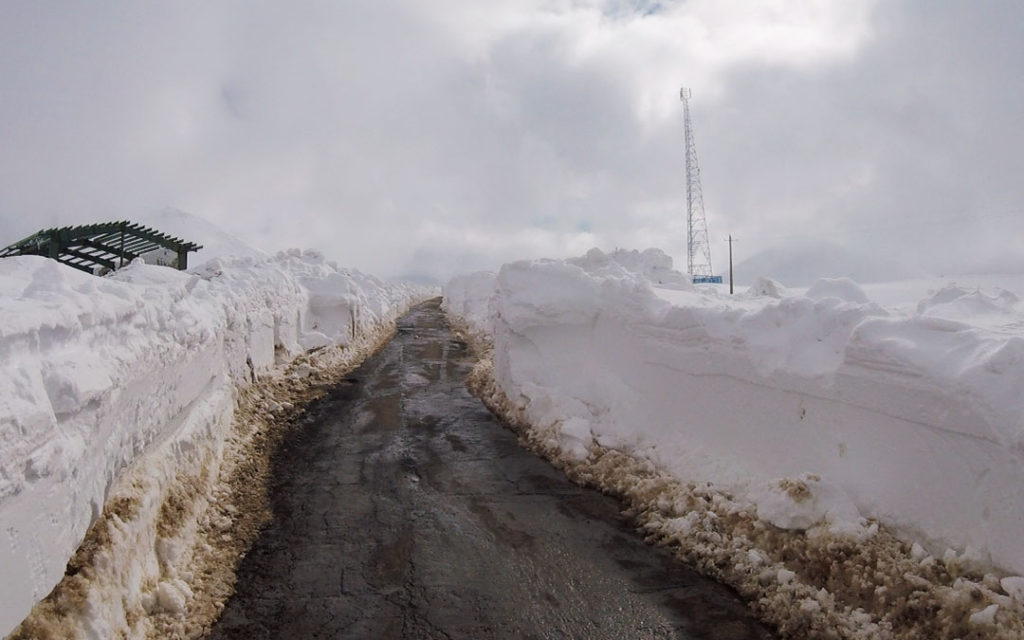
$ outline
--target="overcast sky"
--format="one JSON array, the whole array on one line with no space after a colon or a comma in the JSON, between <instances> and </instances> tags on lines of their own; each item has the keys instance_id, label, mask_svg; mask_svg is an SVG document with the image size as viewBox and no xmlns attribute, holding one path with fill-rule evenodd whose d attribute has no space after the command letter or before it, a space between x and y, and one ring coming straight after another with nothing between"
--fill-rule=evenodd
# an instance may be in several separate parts
<instances>
[{"instance_id":1,"label":"overcast sky","mask_svg":"<svg viewBox=\"0 0 1024 640\"><path fill-rule=\"evenodd\" d=\"M684 158L680 85L693 88L692 108L715 270L725 270L726 234L738 236L737 257L771 249L830 243L942 272L1024 269L1024 5L1016 0L949 1L797 0L568 0L104 1L50 2L3 0L0 4L0 246L47 226L138 217L169 205L204 217L259 248L315 247L342 263L383 276L426 275L441 278L519 258L579 254L591 247L663 248L685 265Z\"/></svg>"}]
</instances>

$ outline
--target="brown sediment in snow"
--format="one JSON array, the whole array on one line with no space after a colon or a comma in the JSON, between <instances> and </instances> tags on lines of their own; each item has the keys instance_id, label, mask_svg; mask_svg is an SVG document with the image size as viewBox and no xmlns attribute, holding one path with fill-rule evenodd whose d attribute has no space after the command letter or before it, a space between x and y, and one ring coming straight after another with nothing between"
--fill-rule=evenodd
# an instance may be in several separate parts
<instances>
[{"instance_id":1,"label":"brown sediment in snow","mask_svg":"<svg viewBox=\"0 0 1024 640\"><path fill-rule=\"evenodd\" d=\"M472 392L519 434L524 444L553 463L577 483L593 486L620 498L649 541L671 547L679 558L739 592L762 620L776 628L781 637L792 639L895 640L1007 640L1024 638L1024 604L1003 590L998 572L954 555L939 560L912 547L879 522L869 522L861 531L835 531L822 524L805 530L780 529L758 517L755 505L742 502L711 484L683 483L645 458L592 443L584 460L561 452L555 427L542 429L528 423L524 411L499 390L493 376L493 364L484 342L469 340L470 344L485 345L477 354L482 357L467 382ZM803 479L786 479L779 487L796 503L812 495Z\"/></svg>"},{"instance_id":2,"label":"brown sediment in snow","mask_svg":"<svg viewBox=\"0 0 1024 640\"><path fill-rule=\"evenodd\" d=\"M8 636L6 640L62 640L75 637L80 634L90 591L96 586L99 568L110 561L104 559L115 545L116 523L134 520L140 513L140 499L138 493L127 493L113 496L106 503L98 519L89 529L75 553L68 562L64 577L45 599L36 604L28 617Z\"/></svg>"},{"instance_id":3,"label":"brown sediment in snow","mask_svg":"<svg viewBox=\"0 0 1024 640\"><path fill-rule=\"evenodd\" d=\"M812 493L806 482L799 479L789 478L785 478L780 483L780 487L793 501L798 503L807 501L812 497ZM816 476L812 476L811 480L821 480Z\"/></svg>"},{"instance_id":4,"label":"brown sediment in snow","mask_svg":"<svg viewBox=\"0 0 1024 640\"><path fill-rule=\"evenodd\" d=\"M12 634L8 636L8 640L61 640L75 637L79 631L77 621L85 605L90 584L92 580L92 560L97 549L109 547L108 527L94 525L87 534L82 544L69 562L65 576L46 598L37 604L30 614ZM106 508L97 523L104 522L112 515Z\"/></svg>"},{"instance_id":5,"label":"brown sediment in snow","mask_svg":"<svg viewBox=\"0 0 1024 640\"><path fill-rule=\"evenodd\" d=\"M272 454L294 425L303 408L386 343L394 333L394 323L384 323L342 347L328 347L305 353L285 366L237 390L230 431L222 447L199 452L194 468L177 473L152 508L145 508L145 501L153 496L152 481L141 474L126 473L127 480L113 492L67 567L65 577L8 638L16 640L72 638L83 636L89 624L91 606L122 606L125 621L118 635L129 638L199 638L207 632L233 591L237 565L270 517L268 498ZM122 568L126 554L149 554L143 563L153 569L140 582L140 597L132 599L116 591L126 581ZM138 531L138 518L148 518L141 528L151 531L156 542L152 549L137 549L139 537L122 534L128 522Z\"/></svg>"}]
</instances>

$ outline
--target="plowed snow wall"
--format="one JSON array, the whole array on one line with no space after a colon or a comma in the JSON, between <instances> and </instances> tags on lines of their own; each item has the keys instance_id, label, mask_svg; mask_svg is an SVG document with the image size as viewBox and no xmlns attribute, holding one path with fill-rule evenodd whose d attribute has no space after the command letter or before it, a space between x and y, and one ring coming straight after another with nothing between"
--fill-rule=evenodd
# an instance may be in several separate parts
<instances>
[{"instance_id":1,"label":"plowed snow wall","mask_svg":"<svg viewBox=\"0 0 1024 640\"><path fill-rule=\"evenodd\" d=\"M97 278L40 257L0 259L0 573L0 637L10 632L64 575L65 566L118 481L128 469L150 469L142 507L156 499L178 472L196 473L201 455L217 455L230 426L236 387L309 348L346 343L360 333L381 329L426 293L418 289L389 283L327 263L319 254L295 251L267 259L216 260L191 273L135 263L107 278Z\"/></svg>"},{"instance_id":2,"label":"plowed snow wall","mask_svg":"<svg viewBox=\"0 0 1024 640\"><path fill-rule=\"evenodd\" d=\"M590 439L648 457L685 481L709 481L742 495L761 483L810 471L843 489L864 517L878 518L940 554L950 546L1015 573L1024 573L1024 548L1019 541L1024 518L1022 447L1024 340L929 316L926 311L897 315L868 302L852 283L827 283L803 296L724 298L692 291L675 292L668 303L642 277L605 276L564 260L506 264L498 273L490 317L494 333L494 376L501 390L539 427L555 426L562 449L584 455Z\"/></svg>"}]
</instances>

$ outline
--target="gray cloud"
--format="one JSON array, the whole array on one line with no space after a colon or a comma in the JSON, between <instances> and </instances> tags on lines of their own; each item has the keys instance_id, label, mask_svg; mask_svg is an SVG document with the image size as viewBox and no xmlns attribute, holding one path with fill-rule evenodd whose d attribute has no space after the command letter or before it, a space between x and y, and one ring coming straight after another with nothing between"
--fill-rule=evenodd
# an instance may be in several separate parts
<instances>
[{"instance_id":1,"label":"gray cloud","mask_svg":"<svg viewBox=\"0 0 1024 640\"><path fill-rule=\"evenodd\" d=\"M439 277L516 258L577 253L591 246L660 246L683 259L681 82L693 86L695 124L715 256L724 255L724 234L740 235L746 252L821 236L864 252L879 251L936 269L1018 268L1021 155L1020 9L1016 3L811 2L796 9L782 1L739 2L469 1L334 3L236 2L0 4L0 243L14 240L45 225L134 216L170 205L206 217L263 249L313 245L340 261L384 275L412 274Z\"/></svg>"},{"instance_id":2,"label":"gray cloud","mask_svg":"<svg viewBox=\"0 0 1024 640\"><path fill-rule=\"evenodd\" d=\"M784 244L795 237L827 239L903 260L935 272L1015 268L1003 256L1019 251L1024 213L1024 188L1018 178L1022 170L1024 80L1017 71L1020 54L1020 7L1009 3L888 3L879 6L874 16L875 31L871 44L847 64L805 75L753 68L734 74L721 107L744 118L712 118L711 135L724 142L709 149L711 188L723 210L755 243ZM738 179L748 185L746 189L730 188ZM734 169L728 177L719 167Z\"/></svg>"}]
</instances>

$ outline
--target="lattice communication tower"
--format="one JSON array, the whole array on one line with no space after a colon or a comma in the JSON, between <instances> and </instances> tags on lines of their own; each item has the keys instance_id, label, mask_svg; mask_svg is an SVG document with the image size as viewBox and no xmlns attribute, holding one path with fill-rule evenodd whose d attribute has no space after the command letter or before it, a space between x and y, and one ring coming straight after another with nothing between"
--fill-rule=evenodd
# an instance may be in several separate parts
<instances>
[{"instance_id":1,"label":"lattice communication tower","mask_svg":"<svg viewBox=\"0 0 1024 640\"><path fill-rule=\"evenodd\" d=\"M687 245L688 272L697 279L712 278L712 271L709 240L702 191L700 172L695 145L690 114L689 100L691 96L691 89L683 87L680 91L680 97L684 107L684 117L686 156L687 225L688 240Z\"/></svg>"}]
</instances>

